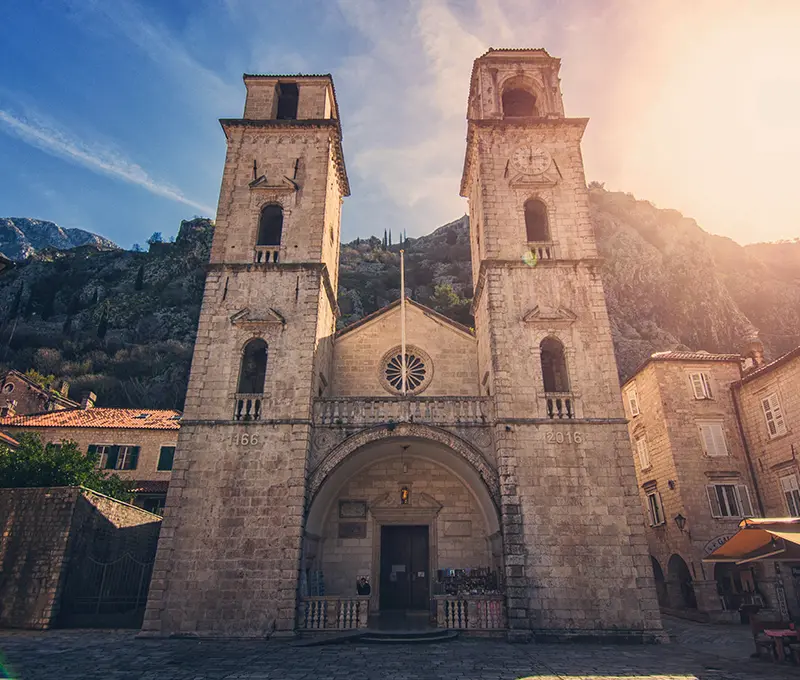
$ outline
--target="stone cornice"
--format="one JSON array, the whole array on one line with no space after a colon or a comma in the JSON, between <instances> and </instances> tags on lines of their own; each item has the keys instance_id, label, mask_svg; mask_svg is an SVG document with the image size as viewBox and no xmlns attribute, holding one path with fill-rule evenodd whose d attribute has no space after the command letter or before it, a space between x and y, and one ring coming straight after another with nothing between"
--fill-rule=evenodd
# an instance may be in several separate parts
<instances>
[{"instance_id":1,"label":"stone cornice","mask_svg":"<svg viewBox=\"0 0 800 680\"><path fill-rule=\"evenodd\" d=\"M532 269L531 265L519 260L485 259L481 261L478 275L474 290L472 304L471 302L470 313L474 316L484 289L485 285L486 274L489 269L508 269L517 268ZM589 268L598 266L602 262L602 258L598 257L594 258L568 259L542 260L538 261L535 268L556 268L562 266L576 267L582 264L586 264Z\"/></svg>"}]
</instances>

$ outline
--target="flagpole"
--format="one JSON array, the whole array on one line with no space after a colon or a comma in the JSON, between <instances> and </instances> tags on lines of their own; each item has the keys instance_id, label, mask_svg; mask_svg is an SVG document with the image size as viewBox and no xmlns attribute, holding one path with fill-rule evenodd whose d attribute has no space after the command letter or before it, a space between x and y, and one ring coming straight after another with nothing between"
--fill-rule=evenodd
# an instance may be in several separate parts
<instances>
[{"instance_id":1,"label":"flagpole","mask_svg":"<svg viewBox=\"0 0 800 680\"><path fill-rule=\"evenodd\" d=\"M405 288L404 265L404 250L400 249L400 254L401 297L401 364L402 390L403 397L407 395L407 370L406 347L406 326L405 303Z\"/></svg>"}]
</instances>

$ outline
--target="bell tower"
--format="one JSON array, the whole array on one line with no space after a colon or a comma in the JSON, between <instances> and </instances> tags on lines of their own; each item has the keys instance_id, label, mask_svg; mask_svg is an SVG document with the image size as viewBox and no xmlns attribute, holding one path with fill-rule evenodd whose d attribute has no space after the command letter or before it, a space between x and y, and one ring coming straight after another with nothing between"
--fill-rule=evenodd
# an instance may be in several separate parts
<instances>
[{"instance_id":1,"label":"bell tower","mask_svg":"<svg viewBox=\"0 0 800 680\"><path fill-rule=\"evenodd\" d=\"M342 198L349 194L334 87L331 76L244 76L246 99L243 118L221 120L227 143L216 225L180 435L143 630L144 635L229 635L258 637L294 629L312 404L329 382L335 326Z\"/></svg>"},{"instance_id":2,"label":"bell tower","mask_svg":"<svg viewBox=\"0 0 800 680\"><path fill-rule=\"evenodd\" d=\"M644 533L643 521L622 403L579 143L589 120L564 116L559 76L560 61L541 49L492 49L475 61L470 84L467 146L460 194L469 199L475 318L482 393L494 400L496 453L501 484L501 511L506 557L509 627L543 633L608 635L610 630L647 638L663 636Z\"/></svg>"}]
</instances>

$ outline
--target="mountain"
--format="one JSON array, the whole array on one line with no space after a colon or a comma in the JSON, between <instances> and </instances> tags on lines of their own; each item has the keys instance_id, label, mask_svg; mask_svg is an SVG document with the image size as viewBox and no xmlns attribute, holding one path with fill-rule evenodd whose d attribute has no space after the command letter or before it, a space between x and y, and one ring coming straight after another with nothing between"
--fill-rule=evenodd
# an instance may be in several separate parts
<instances>
[{"instance_id":1,"label":"mountain","mask_svg":"<svg viewBox=\"0 0 800 680\"><path fill-rule=\"evenodd\" d=\"M53 248L60 250L65 250L85 245L94 245L99 248L119 250L119 246L109 240L87 231L75 228L65 229L51 222L27 218L0 218L0 251L10 259L20 261L44 249Z\"/></svg>"},{"instance_id":2,"label":"mountain","mask_svg":"<svg viewBox=\"0 0 800 680\"><path fill-rule=\"evenodd\" d=\"M100 405L182 408L213 230L209 219L182 221L176 243L154 243L147 253L113 250L96 242L62 251L49 248L39 251L0 275L0 366L35 370L70 380L73 399L90 389L98 394ZM800 345L800 242L740 245L727 238L711 235L677 211L660 209L629 194L609 192L594 184L590 191L591 215L597 239L620 378L625 380L651 352L681 347L720 352L741 351L744 341L759 332L769 359ZM413 298L466 325L475 324L469 312L472 290L467 216L405 243L407 290ZM399 248L374 237L342 244L339 287L340 327L348 325L399 297Z\"/></svg>"}]
</instances>

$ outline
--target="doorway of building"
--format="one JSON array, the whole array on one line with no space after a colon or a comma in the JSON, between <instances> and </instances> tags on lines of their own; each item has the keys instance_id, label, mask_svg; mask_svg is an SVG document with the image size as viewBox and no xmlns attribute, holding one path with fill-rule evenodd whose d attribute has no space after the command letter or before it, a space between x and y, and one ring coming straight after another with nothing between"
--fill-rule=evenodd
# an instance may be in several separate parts
<instances>
[{"instance_id":1,"label":"doorway of building","mask_svg":"<svg viewBox=\"0 0 800 680\"><path fill-rule=\"evenodd\" d=\"M429 585L430 581L429 566L429 526L385 525L381 528L380 589L380 611L429 611Z\"/></svg>"}]
</instances>

